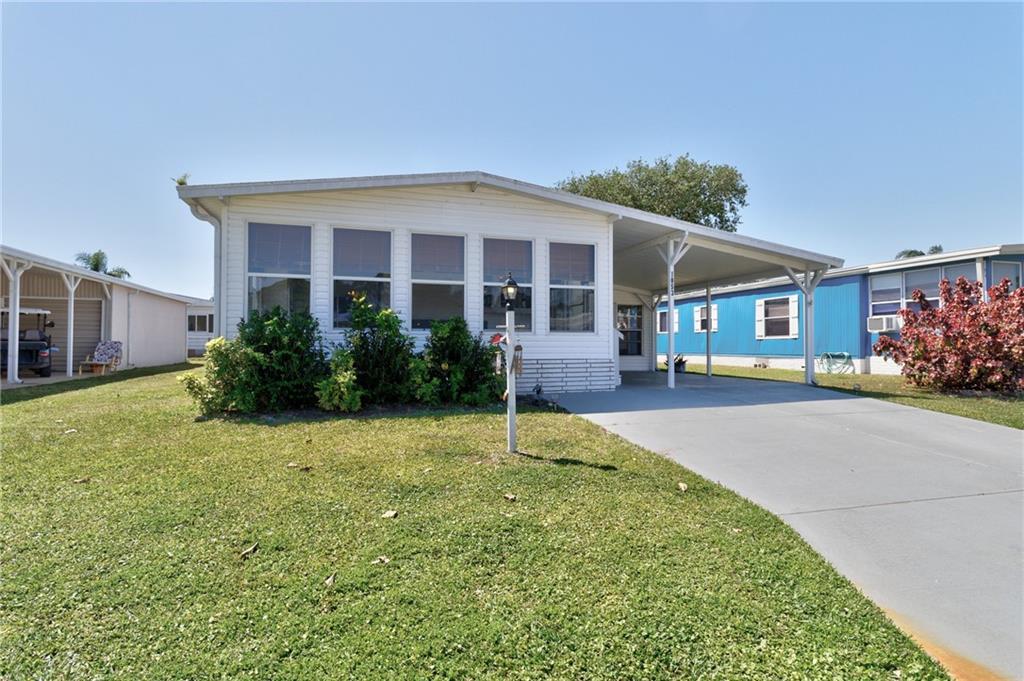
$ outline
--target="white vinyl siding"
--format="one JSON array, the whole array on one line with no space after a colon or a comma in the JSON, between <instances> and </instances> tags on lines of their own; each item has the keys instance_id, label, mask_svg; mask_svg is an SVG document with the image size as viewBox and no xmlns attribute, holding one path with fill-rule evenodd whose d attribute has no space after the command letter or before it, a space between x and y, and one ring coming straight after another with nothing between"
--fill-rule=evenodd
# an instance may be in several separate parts
<instances>
[{"instance_id":1,"label":"white vinyl siding","mask_svg":"<svg viewBox=\"0 0 1024 681\"><path fill-rule=\"evenodd\" d=\"M533 326L528 343L524 343L524 356L527 361L551 359L613 360L613 324L610 233L606 216L483 186L454 185L450 186L335 191L232 197L224 216L224 332L231 337L246 305L246 261L245 232L247 221L313 225L312 288L313 314L319 319L327 342L340 342L343 332L332 328L333 277L331 267L331 228L382 229L392 232L391 306L408 326L411 318L411 233L451 234L465 237L466 265L465 273L466 319L473 334L483 331L483 283L482 252L484 238L520 239L533 241ZM594 244L596 269L595 331L588 334L551 334L548 325L548 257L550 240Z\"/></svg>"},{"instance_id":2,"label":"white vinyl siding","mask_svg":"<svg viewBox=\"0 0 1024 681\"><path fill-rule=\"evenodd\" d=\"M693 307L693 331L698 334L705 333L706 305L701 305ZM711 329L713 333L718 331L718 305L713 302L712 307L711 318Z\"/></svg>"},{"instance_id":3,"label":"white vinyl siding","mask_svg":"<svg viewBox=\"0 0 1024 681\"><path fill-rule=\"evenodd\" d=\"M794 294L787 296L779 296L762 298L755 301L755 338L759 340L777 338L784 338L793 339L799 337L799 296Z\"/></svg>"}]
</instances>

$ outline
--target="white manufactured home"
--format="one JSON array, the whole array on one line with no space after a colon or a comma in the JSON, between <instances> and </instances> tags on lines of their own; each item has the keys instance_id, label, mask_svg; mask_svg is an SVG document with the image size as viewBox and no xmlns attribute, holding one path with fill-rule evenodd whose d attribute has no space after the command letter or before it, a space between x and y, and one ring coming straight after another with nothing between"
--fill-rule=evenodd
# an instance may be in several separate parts
<instances>
[{"instance_id":1,"label":"white manufactured home","mask_svg":"<svg viewBox=\"0 0 1024 681\"><path fill-rule=\"evenodd\" d=\"M505 320L498 286L510 272L521 286L516 321L527 326L518 335L524 349L524 389L539 383L548 392L615 389L623 372L656 370L654 315L658 301L673 293L787 274L811 292L826 269L843 264L840 259L705 227L508 178L475 171L468 172L208 185L179 186L178 194L196 216L215 228L215 333L230 337L249 311L280 307L314 314L330 341L340 341L348 322L349 291L363 291L373 303L394 309L421 343L433 321L461 315L474 333L489 333ZM665 380L674 386L673 372Z\"/></svg>"},{"instance_id":2,"label":"white manufactured home","mask_svg":"<svg viewBox=\"0 0 1024 681\"><path fill-rule=\"evenodd\" d=\"M186 323L187 341L187 356L202 356L205 352L206 344L214 337L214 303L212 299L190 298L187 307L187 319Z\"/></svg>"},{"instance_id":3,"label":"white manufactured home","mask_svg":"<svg viewBox=\"0 0 1024 681\"><path fill-rule=\"evenodd\" d=\"M49 335L58 351L52 357L52 372L71 376L100 341L115 340L122 344L121 367L145 367L171 364L184 361L186 354L186 297L168 293L8 246L0 245L0 295L2 302L0 317L0 335L7 341L8 355L2 361L4 367L15 367L7 376L7 383L21 383L19 364L19 343L26 335L41 331ZM44 311L52 326L44 330L32 328L40 315L36 311Z\"/></svg>"}]
</instances>

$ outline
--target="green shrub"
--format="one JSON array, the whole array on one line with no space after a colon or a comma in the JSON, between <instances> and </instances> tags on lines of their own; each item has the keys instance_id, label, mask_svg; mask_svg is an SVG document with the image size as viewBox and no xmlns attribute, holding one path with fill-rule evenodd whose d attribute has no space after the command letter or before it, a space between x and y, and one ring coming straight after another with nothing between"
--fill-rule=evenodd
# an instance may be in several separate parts
<instances>
[{"instance_id":1,"label":"green shrub","mask_svg":"<svg viewBox=\"0 0 1024 681\"><path fill-rule=\"evenodd\" d=\"M442 402L440 393L441 383L439 378L431 376L429 364L423 357L412 357L410 364L410 377L412 393L412 399L416 402L428 406L438 406Z\"/></svg>"},{"instance_id":2,"label":"green shrub","mask_svg":"<svg viewBox=\"0 0 1024 681\"><path fill-rule=\"evenodd\" d=\"M306 313L289 314L278 308L266 313L252 312L249 319L238 324L238 337L232 340L216 339L208 344L205 375L201 377L191 375L184 380L186 390L204 413L225 412L249 413L308 407L317 402L316 386L328 371L318 322Z\"/></svg>"},{"instance_id":3,"label":"green shrub","mask_svg":"<svg viewBox=\"0 0 1024 681\"><path fill-rule=\"evenodd\" d=\"M235 340L230 341L220 337L207 342L205 370L202 376L192 373L185 374L181 379L186 392L196 403L203 414L223 412L254 412L259 410L258 392L261 372L261 359L256 352Z\"/></svg>"},{"instance_id":4,"label":"green shrub","mask_svg":"<svg viewBox=\"0 0 1024 681\"><path fill-rule=\"evenodd\" d=\"M337 349L331 359L330 374L319 382L316 390L319 407L327 411L356 412L362 408L362 401L364 392L358 385L357 378L351 354L346 349Z\"/></svg>"},{"instance_id":5,"label":"green shrub","mask_svg":"<svg viewBox=\"0 0 1024 681\"><path fill-rule=\"evenodd\" d=\"M422 357L426 363L426 382L437 380L437 400L442 403L450 403L474 406L482 406L498 401L504 389L504 378L494 371L495 357L499 350L479 337L471 336L464 318L453 318L449 320L433 323Z\"/></svg>"},{"instance_id":6,"label":"green shrub","mask_svg":"<svg viewBox=\"0 0 1024 681\"><path fill-rule=\"evenodd\" d=\"M351 327L347 333L343 347L350 357L358 386L362 393L362 401L366 404L390 404L406 402L414 398L411 380L410 364L414 356L414 340L402 332L401 320L395 312L389 309L376 310L368 303L363 295L354 295L351 309Z\"/></svg>"}]
</instances>

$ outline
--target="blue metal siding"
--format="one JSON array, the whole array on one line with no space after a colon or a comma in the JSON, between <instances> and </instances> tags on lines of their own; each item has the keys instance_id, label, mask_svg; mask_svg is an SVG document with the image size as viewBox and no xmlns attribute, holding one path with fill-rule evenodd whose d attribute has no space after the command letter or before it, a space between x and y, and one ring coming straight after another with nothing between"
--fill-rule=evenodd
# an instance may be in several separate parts
<instances>
[{"instance_id":1,"label":"blue metal siding","mask_svg":"<svg viewBox=\"0 0 1024 681\"><path fill-rule=\"evenodd\" d=\"M718 332L711 333L713 355L742 355L788 357L801 357L803 353L802 328L800 338L756 340L755 316L756 300L798 294L801 318L799 322L802 326L803 296L794 285L783 285L759 289L713 295L712 302L718 305ZM866 280L861 274L823 280L815 292L815 355L825 352L847 352L856 357L864 356L864 311L866 307ZM681 301L675 306L679 311L679 329L675 343L676 353L700 354L705 352L704 332L695 333L693 329L693 309L704 305L702 297ZM659 334L657 340L658 352L664 354L667 350L667 334Z\"/></svg>"}]
</instances>

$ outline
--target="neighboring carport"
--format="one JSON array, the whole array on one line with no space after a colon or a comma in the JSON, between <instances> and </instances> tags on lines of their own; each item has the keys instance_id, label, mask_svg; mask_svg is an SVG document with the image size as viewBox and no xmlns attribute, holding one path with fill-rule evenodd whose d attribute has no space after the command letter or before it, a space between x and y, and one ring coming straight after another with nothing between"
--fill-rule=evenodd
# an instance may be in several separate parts
<instances>
[{"instance_id":1,"label":"neighboring carport","mask_svg":"<svg viewBox=\"0 0 1024 681\"><path fill-rule=\"evenodd\" d=\"M8 353L0 362L8 371L7 384L17 384L23 382L19 375L19 344L25 330L20 326L26 321L20 311L26 308L46 310L54 326L46 331L59 353L52 355L52 371L70 377L101 340L117 340L123 344L122 366L151 366L184 361L186 353L185 312L188 298L166 293L8 246L0 246L0 291Z\"/></svg>"},{"instance_id":2,"label":"neighboring carport","mask_svg":"<svg viewBox=\"0 0 1024 681\"><path fill-rule=\"evenodd\" d=\"M639 445L662 454L776 513L956 674L969 678L1023 678L1022 620L1024 577L1024 484L1021 430L798 384L686 374L679 389L668 390L650 374L632 374L615 392L566 394L558 400L566 408Z\"/></svg>"}]
</instances>

